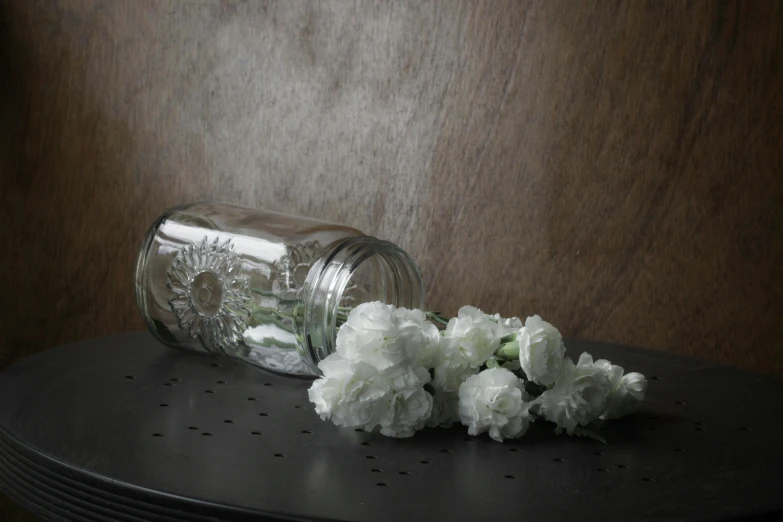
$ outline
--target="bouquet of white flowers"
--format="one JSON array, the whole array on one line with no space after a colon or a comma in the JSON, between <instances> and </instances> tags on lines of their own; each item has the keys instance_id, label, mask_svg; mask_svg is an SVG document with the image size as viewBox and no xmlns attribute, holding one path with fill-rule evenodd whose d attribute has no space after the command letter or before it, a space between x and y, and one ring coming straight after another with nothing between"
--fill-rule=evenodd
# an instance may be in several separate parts
<instances>
[{"instance_id":1,"label":"bouquet of white flowers","mask_svg":"<svg viewBox=\"0 0 783 522\"><path fill-rule=\"evenodd\" d=\"M353 307L338 332L335 351L317 365L323 374L309 389L309 397L322 420L331 419L336 425L376 431L391 437L408 437L426 426L450 427L458 421L467 426L470 436L487 432L496 442L525 435L531 422L541 419L554 423L558 432L601 438L585 426L597 419L614 419L635 411L645 396L646 378L638 373L624 374L624 369L605 360L594 361L589 354L583 352L576 364L567 356L560 332L538 316L528 317L524 323L518 318L505 319L470 306L461 307L456 317L447 321L439 315L372 302ZM446 326L442 332L432 321Z\"/></svg>"}]
</instances>

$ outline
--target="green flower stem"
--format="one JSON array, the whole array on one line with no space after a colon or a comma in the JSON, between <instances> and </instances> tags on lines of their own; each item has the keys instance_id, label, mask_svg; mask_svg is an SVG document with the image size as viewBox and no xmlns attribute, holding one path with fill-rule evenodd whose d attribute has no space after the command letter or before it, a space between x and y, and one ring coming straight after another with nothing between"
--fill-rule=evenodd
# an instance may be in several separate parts
<instances>
[{"instance_id":1,"label":"green flower stem","mask_svg":"<svg viewBox=\"0 0 783 522\"><path fill-rule=\"evenodd\" d=\"M270 322L286 330L292 330L291 325L284 324L284 321L291 320L296 321L297 317L301 315L302 311L297 304L292 312L288 313L279 311L273 308L261 307L254 307L250 315L251 320L251 324L260 324L260 322ZM274 298L281 303L296 303L298 298L285 298L273 292L251 287L251 292L255 293L262 296ZM341 306L337 308L336 317L336 323L338 328L347 322L349 314L354 308L350 306ZM445 318L438 312L425 312L425 317L439 325L444 326L448 324L450 318ZM253 320L259 318L259 323Z\"/></svg>"},{"instance_id":2,"label":"green flower stem","mask_svg":"<svg viewBox=\"0 0 783 522\"><path fill-rule=\"evenodd\" d=\"M262 296L279 298L279 296L273 292L269 291L267 291L255 288L251 288L250 291L254 293L258 294Z\"/></svg>"},{"instance_id":3,"label":"green flower stem","mask_svg":"<svg viewBox=\"0 0 783 522\"><path fill-rule=\"evenodd\" d=\"M256 308L251 314L249 323L253 326L263 323L271 323L286 331L292 331L290 325L286 323L287 315L275 311L271 311L268 309L264 309ZM258 321L254 320L258 317Z\"/></svg>"},{"instance_id":4,"label":"green flower stem","mask_svg":"<svg viewBox=\"0 0 783 522\"><path fill-rule=\"evenodd\" d=\"M275 298L278 302L289 303L294 303L300 300L297 298L285 298L276 293L255 288L251 288L250 291L259 295L266 297L271 297Z\"/></svg>"},{"instance_id":5,"label":"green flower stem","mask_svg":"<svg viewBox=\"0 0 783 522\"><path fill-rule=\"evenodd\" d=\"M430 320L438 323L444 326L448 324L449 320L448 318L444 318L439 312L431 312L425 311L425 317Z\"/></svg>"},{"instance_id":6,"label":"green flower stem","mask_svg":"<svg viewBox=\"0 0 783 522\"><path fill-rule=\"evenodd\" d=\"M284 319L291 318L291 315L282 313L275 309L264 307L255 307L253 310L253 315L258 314L265 315L279 319Z\"/></svg>"}]
</instances>

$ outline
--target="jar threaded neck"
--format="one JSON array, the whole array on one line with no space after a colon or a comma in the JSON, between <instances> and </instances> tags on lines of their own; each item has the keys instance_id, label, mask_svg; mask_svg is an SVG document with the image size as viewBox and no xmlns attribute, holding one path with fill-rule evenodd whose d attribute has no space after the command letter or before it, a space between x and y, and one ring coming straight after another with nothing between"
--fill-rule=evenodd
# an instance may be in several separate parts
<instances>
[{"instance_id":1,"label":"jar threaded neck","mask_svg":"<svg viewBox=\"0 0 783 522\"><path fill-rule=\"evenodd\" d=\"M316 375L320 374L316 364L336 350L337 318L341 307L347 306L354 307L363 302L379 301L399 307L422 310L424 293L422 278L417 266L409 255L393 243L368 236L359 236L340 240L326 247L316 263L311 267L300 294L303 309L301 319L297 324L306 363Z\"/></svg>"}]
</instances>

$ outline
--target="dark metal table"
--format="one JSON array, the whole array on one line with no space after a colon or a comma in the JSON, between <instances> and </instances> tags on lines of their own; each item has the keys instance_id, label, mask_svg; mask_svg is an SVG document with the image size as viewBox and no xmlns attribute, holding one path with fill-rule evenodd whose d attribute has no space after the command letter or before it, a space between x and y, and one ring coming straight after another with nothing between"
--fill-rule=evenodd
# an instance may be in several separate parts
<instances>
[{"instance_id":1,"label":"dark metal table","mask_svg":"<svg viewBox=\"0 0 783 522\"><path fill-rule=\"evenodd\" d=\"M523 439L498 444L485 437L467 437L464 429L424 430L411 439L395 440L322 423L307 402L308 381L277 376L228 360L177 351L160 345L143 332L65 345L20 361L0 374L0 489L46 519L134 521L212 520L499 521L635 519L713 520L777 518L783 511L783 458L781 410L783 387L779 381L695 360L623 346L573 341L569 343L571 355L585 350L650 377L648 399L640 412L623 420L607 422L601 429L609 444L555 435L538 425Z\"/></svg>"}]
</instances>

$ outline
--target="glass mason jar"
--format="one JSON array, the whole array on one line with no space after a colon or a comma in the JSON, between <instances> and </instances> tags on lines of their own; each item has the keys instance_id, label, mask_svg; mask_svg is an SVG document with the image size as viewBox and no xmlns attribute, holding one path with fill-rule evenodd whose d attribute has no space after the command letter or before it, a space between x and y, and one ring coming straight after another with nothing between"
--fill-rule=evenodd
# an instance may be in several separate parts
<instances>
[{"instance_id":1,"label":"glass mason jar","mask_svg":"<svg viewBox=\"0 0 783 522\"><path fill-rule=\"evenodd\" d=\"M368 236L353 228L294 216L220 203L202 202L175 207L158 218L145 236L135 269L135 290L138 304L148 327L158 340L171 346L229 355L270 370L291 375L318 375L317 363L334 351L337 330L351 308L364 302L379 301L401 307L423 309L423 287L420 273L410 256L394 244Z\"/></svg>"}]
</instances>

